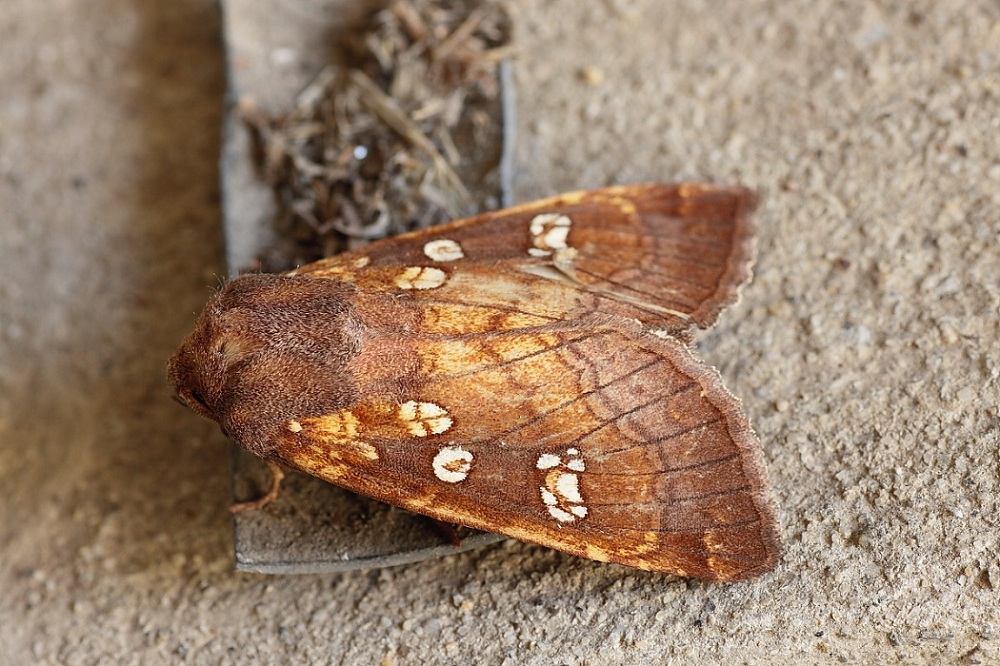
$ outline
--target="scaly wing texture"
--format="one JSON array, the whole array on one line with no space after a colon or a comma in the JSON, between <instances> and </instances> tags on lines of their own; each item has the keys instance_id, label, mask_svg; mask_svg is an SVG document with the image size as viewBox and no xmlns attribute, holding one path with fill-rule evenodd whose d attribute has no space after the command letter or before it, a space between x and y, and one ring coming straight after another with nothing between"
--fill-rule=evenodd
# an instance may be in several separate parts
<instances>
[{"instance_id":1,"label":"scaly wing texture","mask_svg":"<svg viewBox=\"0 0 1000 666\"><path fill-rule=\"evenodd\" d=\"M633 322L597 315L581 321L543 325L534 329L466 335L418 334L404 340L375 337L352 363L353 376L361 379L356 404L331 414L303 417L291 415L276 445L279 456L296 467L344 487L440 519L505 534L586 557L687 576L726 580L744 579L772 568L780 546L758 445L736 399L723 388L717 373L694 359L681 343L649 334ZM389 383L377 366L386 349L420 359L407 375Z\"/></svg>"},{"instance_id":2,"label":"scaly wing texture","mask_svg":"<svg viewBox=\"0 0 1000 666\"><path fill-rule=\"evenodd\" d=\"M750 216L757 199L745 188L694 184L659 184L623 186L568 194L400 236L303 267L292 274L352 281L367 290L391 283L407 286L415 300L434 299L478 305L479 290L459 276L479 263L495 274L525 273L568 282L580 291L572 300L552 304L556 317L579 316L594 308L632 318L672 333L680 333L693 326L710 327L723 307L736 300L740 286L750 277L754 231Z\"/></svg>"},{"instance_id":3,"label":"scaly wing texture","mask_svg":"<svg viewBox=\"0 0 1000 666\"><path fill-rule=\"evenodd\" d=\"M249 276L235 280L207 307L198 326L171 363L171 376L183 401L213 419L245 447L355 491L440 519L505 534L586 557L676 574L722 580L742 580L772 568L781 548L758 443L738 402L722 385L717 373L693 358L681 340L691 326L709 326L750 275L753 195L743 188L687 184L617 187L562 196L394 238L278 276Z\"/></svg>"}]
</instances>

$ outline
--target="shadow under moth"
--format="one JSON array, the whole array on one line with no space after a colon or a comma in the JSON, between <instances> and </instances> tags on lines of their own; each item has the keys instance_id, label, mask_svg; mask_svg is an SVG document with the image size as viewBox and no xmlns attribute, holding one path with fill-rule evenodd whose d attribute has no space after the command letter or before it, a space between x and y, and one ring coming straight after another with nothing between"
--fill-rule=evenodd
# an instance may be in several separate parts
<instances>
[{"instance_id":1,"label":"shadow under moth","mask_svg":"<svg viewBox=\"0 0 1000 666\"><path fill-rule=\"evenodd\" d=\"M772 569L780 554L780 536L759 445L738 400L724 387L717 372L694 357L687 346L692 327L708 328L751 274L754 194L744 188L690 183L625 186L567 194L391 238L281 274L251 274L234 279L209 301L194 330L170 361L168 373L181 402L218 423L225 434L264 459L290 466L348 489L443 521L499 533L584 557L684 576L727 581L744 580Z\"/></svg>"}]
</instances>

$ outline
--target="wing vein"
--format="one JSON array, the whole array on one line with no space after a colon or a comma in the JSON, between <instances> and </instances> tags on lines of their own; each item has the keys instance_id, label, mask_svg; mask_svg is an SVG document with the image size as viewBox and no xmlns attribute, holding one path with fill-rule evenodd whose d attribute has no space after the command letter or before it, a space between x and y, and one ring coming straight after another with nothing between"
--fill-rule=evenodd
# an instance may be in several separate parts
<instances>
[{"instance_id":1,"label":"wing vein","mask_svg":"<svg viewBox=\"0 0 1000 666\"><path fill-rule=\"evenodd\" d=\"M430 305L441 305L464 306L474 305L480 307L487 307L492 310L497 310L508 313L517 314L542 318L551 321L561 321L563 317L538 313L534 312L530 312L514 307L498 305L491 303L487 306L472 302L467 299L459 300L436 298L431 299L429 298L423 302Z\"/></svg>"},{"instance_id":2,"label":"wing vein","mask_svg":"<svg viewBox=\"0 0 1000 666\"><path fill-rule=\"evenodd\" d=\"M603 385L594 388L589 391L583 392L548 411L537 415L532 419L498 435L495 439L501 439L548 418L551 414L568 407L598 392L632 376L656 364L661 359L657 358L650 362L629 372ZM591 429L579 436L573 443L577 442L609 424L603 421L599 426ZM615 417L618 418L660 400L660 396L653 400ZM573 444L567 446L571 448Z\"/></svg>"},{"instance_id":3,"label":"wing vein","mask_svg":"<svg viewBox=\"0 0 1000 666\"><path fill-rule=\"evenodd\" d=\"M689 433L693 431L722 421L722 416L710 420L679 431L670 435L660 438L635 444L619 449L611 450L604 452L610 454L628 452L640 446L654 445L671 440ZM670 468L670 471L680 471L686 469L686 467L681 467L677 468ZM695 463L690 467L696 467L706 463Z\"/></svg>"},{"instance_id":4,"label":"wing vein","mask_svg":"<svg viewBox=\"0 0 1000 666\"><path fill-rule=\"evenodd\" d=\"M666 251L665 248L658 247L656 248L643 248L644 252L655 256L671 258L681 262L699 264L707 266L717 266L717 263L710 263L691 253L680 252L680 248L673 251ZM724 250L733 247L733 242L721 243L712 245L700 244L708 247L715 247ZM657 236L655 237L666 238L666 236ZM627 247L627 243L621 245ZM617 235L625 235L620 233ZM636 236L639 234L632 234Z\"/></svg>"},{"instance_id":5,"label":"wing vein","mask_svg":"<svg viewBox=\"0 0 1000 666\"><path fill-rule=\"evenodd\" d=\"M685 302L671 298L661 293L652 293L606 277L574 265L573 270L590 276L602 282L633 292L649 299L659 304L665 302L676 306L683 311L692 311L698 307L700 303ZM601 293L611 298L616 296L612 293Z\"/></svg>"},{"instance_id":6,"label":"wing vein","mask_svg":"<svg viewBox=\"0 0 1000 666\"><path fill-rule=\"evenodd\" d=\"M671 498L665 501L659 502L648 502L642 503L626 502L592 503L592 506L601 506L605 507L622 506L628 506L632 507L641 506L670 506L676 503L689 503L715 497L721 497L727 495L741 493L751 489L749 485L745 485L734 488L710 492L692 496Z\"/></svg>"},{"instance_id":7,"label":"wing vein","mask_svg":"<svg viewBox=\"0 0 1000 666\"><path fill-rule=\"evenodd\" d=\"M646 274L662 278L667 281L676 282L693 286L712 292L718 287L717 283L705 283L675 275L664 276L656 272L639 265L630 265L624 266L613 261L596 257L593 255L586 255L589 260L598 263L610 264L621 267L618 270L624 269L637 271Z\"/></svg>"},{"instance_id":8,"label":"wing vein","mask_svg":"<svg viewBox=\"0 0 1000 666\"><path fill-rule=\"evenodd\" d=\"M459 379L465 377L478 374L486 370L494 370L506 367L521 361L527 360L552 351L562 345L584 341L602 334L607 334L607 331L587 331L582 335L562 341L555 347L548 347L513 359L499 360L494 364L483 367L479 367L460 373L439 373L425 380L425 384L430 384L447 380ZM479 334L463 334L459 335L441 335L436 337L455 339L476 338ZM523 334L523 331L513 331L512 334Z\"/></svg>"},{"instance_id":9,"label":"wing vein","mask_svg":"<svg viewBox=\"0 0 1000 666\"><path fill-rule=\"evenodd\" d=\"M647 222L641 230L636 230L632 227L604 227L599 229L600 234L612 234L617 236L650 237L664 239L706 247L721 248L727 248L731 246L731 242L723 241L715 241L675 230L661 230L650 228L652 226ZM729 229L733 229L732 219L714 220L729 225ZM703 218L702 222L712 222L712 220ZM683 220L678 218L678 222L684 222L690 220Z\"/></svg>"}]
</instances>

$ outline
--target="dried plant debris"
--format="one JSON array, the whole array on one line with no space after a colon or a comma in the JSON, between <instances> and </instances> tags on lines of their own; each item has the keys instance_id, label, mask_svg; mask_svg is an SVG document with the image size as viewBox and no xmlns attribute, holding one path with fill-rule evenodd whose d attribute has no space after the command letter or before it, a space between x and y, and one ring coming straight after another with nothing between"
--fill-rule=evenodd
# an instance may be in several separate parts
<instances>
[{"instance_id":1,"label":"dried plant debris","mask_svg":"<svg viewBox=\"0 0 1000 666\"><path fill-rule=\"evenodd\" d=\"M293 257L262 257L262 266L272 271L321 258L375 239L436 224L499 205L503 129L498 64L509 55L510 21L498 2L465 0L395 0L372 16L367 29L344 38L343 66L330 66L299 94L294 110L280 117L268 117L245 101L241 113L253 130L263 177L274 187L279 207L279 231L294 243Z\"/></svg>"}]
</instances>

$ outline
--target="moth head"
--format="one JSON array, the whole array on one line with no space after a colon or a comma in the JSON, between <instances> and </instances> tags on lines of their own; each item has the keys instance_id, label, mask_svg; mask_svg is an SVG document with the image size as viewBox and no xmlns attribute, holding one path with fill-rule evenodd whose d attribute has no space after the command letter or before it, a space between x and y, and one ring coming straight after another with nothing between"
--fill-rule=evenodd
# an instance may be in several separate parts
<instances>
[{"instance_id":1,"label":"moth head","mask_svg":"<svg viewBox=\"0 0 1000 666\"><path fill-rule=\"evenodd\" d=\"M326 412L351 399L353 385L345 371L346 363L358 352L358 329L348 299L354 287L332 280L260 274L237 277L211 299L199 317L194 328L168 363L168 377L174 388L176 399L202 416L218 422L225 433L249 449L266 455L269 429L295 415Z\"/></svg>"},{"instance_id":2,"label":"moth head","mask_svg":"<svg viewBox=\"0 0 1000 666\"><path fill-rule=\"evenodd\" d=\"M239 322L245 317L233 306L232 300L224 290L215 296L208 304L197 320L195 327L172 357L168 365L168 378L174 388L176 399L202 416L219 422L223 397L231 372L256 353L259 346Z\"/></svg>"}]
</instances>

